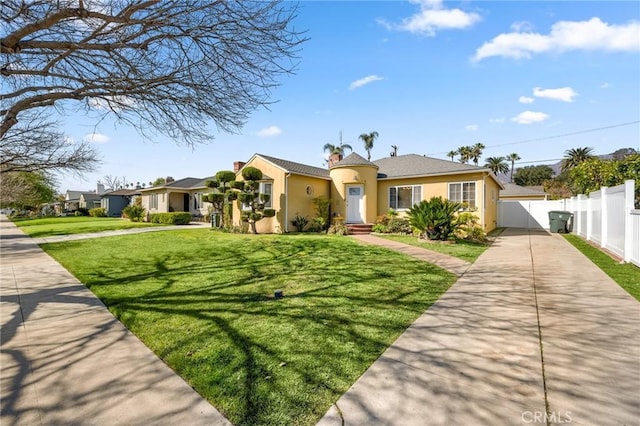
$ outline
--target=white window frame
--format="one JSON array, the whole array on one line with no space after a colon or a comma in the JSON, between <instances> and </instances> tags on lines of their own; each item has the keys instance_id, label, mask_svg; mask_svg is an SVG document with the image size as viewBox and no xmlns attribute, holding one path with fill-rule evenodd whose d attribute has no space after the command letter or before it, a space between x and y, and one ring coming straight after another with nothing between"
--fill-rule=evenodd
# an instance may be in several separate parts
<instances>
[{"instance_id":1,"label":"white window frame","mask_svg":"<svg viewBox=\"0 0 640 426\"><path fill-rule=\"evenodd\" d=\"M193 194L193 209L196 210L201 209L199 208L203 207L202 198L203 193L198 192Z\"/></svg>"},{"instance_id":2,"label":"white window frame","mask_svg":"<svg viewBox=\"0 0 640 426\"><path fill-rule=\"evenodd\" d=\"M395 186L390 186L388 190L388 204L391 209L398 211L407 211L416 204L422 201L422 185L399 185ZM411 205L409 208L401 207L403 208L398 207L398 190L407 188L411 188ZM394 198L392 201L392 196Z\"/></svg>"},{"instance_id":3,"label":"white window frame","mask_svg":"<svg viewBox=\"0 0 640 426\"><path fill-rule=\"evenodd\" d=\"M150 194L149 197L149 209L158 209L158 194Z\"/></svg>"},{"instance_id":4,"label":"white window frame","mask_svg":"<svg viewBox=\"0 0 640 426\"><path fill-rule=\"evenodd\" d=\"M271 209L273 204L272 205L273 181L259 181L258 194L269 194L269 200L265 204L265 209ZM249 211L251 210L248 204L242 203L241 211ZM266 185L269 185L269 192L265 191Z\"/></svg>"},{"instance_id":5,"label":"white window frame","mask_svg":"<svg viewBox=\"0 0 640 426\"><path fill-rule=\"evenodd\" d=\"M465 210L474 210L478 208L477 198L477 186L475 181L466 181L460 182L448 183L448 198L450 201L464 203L466 202L468 206ZM473 205L467 200L465 200L465 185L473 185ZM454 199L451 195L451 188L458 185L460 193L460 199Z\"/></svg>"}]
</instances>

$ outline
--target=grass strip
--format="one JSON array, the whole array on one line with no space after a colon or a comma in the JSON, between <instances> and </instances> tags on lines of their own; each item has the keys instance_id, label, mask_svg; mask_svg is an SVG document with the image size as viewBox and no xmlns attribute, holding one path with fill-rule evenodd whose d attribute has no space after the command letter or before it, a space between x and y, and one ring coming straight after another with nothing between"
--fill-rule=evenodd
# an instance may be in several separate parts
<instances>
[{"instance_id":1,"label":"grass strip","mask_svg":"<svg viewBox=\"0 0 640 426\"><path fill-rule=\"evenodd\" d=\"M34 238L62 235L99 232L113 230L155 226L164 226L160 224L154 224L143 222L132 222L128 220L119 218L101 218L82 216L71 216L69 217L58 217L29 219L12 219L16 225L20 227L22 231Z\"/></svg>"},{"instance_id":2,"label":"grass strip","mask_svg":"<svg viewBox=\"0 0 640 426\"><path fill-rule=\"evenodd\" d=\"M463 240L458 240L452 243L428 242L430 241L419 240L416 236L387 234L376 234L376 236L403 243L438 252L462 259L468 262L472 263L489 247L490 243L482 243Z\"/></svg>"},{"instance_id":3,"label":"grass strip","mask_svg":"<svg viewBox=\"0 0 640 426\"><path fill-rule=\"evenodd\" d=\"M630 263L621 263L615 260L607 254L587 242L579 236L572 234L565 234L564 237L595 264L624 289L640 302L640 268Z\"/></svg>"}]
</instances>

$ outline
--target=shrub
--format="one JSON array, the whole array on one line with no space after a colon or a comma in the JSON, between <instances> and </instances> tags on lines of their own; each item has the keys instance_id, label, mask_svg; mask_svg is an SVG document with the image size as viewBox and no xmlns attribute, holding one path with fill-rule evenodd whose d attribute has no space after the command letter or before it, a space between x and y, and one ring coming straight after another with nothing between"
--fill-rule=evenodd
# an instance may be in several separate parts
<instances>
[{"instance_id":1,"label":"shrub","mask_svg":"<svg viewBox=\"0 0 640 426\"><path fill-rule=\"evenodd\" d=\"M78 217L80 216L84 216L82 212L78 210L74 212L74 216Z\"/></svg>"},{"instance_id":2,"label":"shrub","mask_svg":"<svg viewBox=\"0 0 640 426\"><path fill-rule=\"evenodd\" d=\"M85 208L81 208L83 207L77 209L74 213L75 216L87 216L89 215L89 211Z\"/></svg>"},{"instance_id":3,"label":"shrub","mask_svg":"<svg viewBox=\"0 0 640 426\"><path fill-rule=\"evenodd\" d=\"M297 232L303 232L309 221L308 217L304 216L301 216L297 214L291 221L292 225L296 228Z\"/></svg>"},{"instance_id":4,"label":"shrub","mask_svg":"<svg viewBox=\"0 0 640 426\"><path fill-rule=\"evenodd\" d=\"M104 208L93 208L89 210L89 215L92 217L105 217L107 216L106 209Z\"/></svg>"},{"instance_id":5,"label":"shrub","mask_svg":"<svg viewBox=\"0 0 640 426\"><path fill-rule=\"evenodd\" d=\"M338 223L330 226L327 232L329 234L333 234L342 236L347 235L348 235L348 229L346 225L342 223Z\"/></svg>"},{"instance_id":6,"label":"shrub","mask_svg":"<svg viewBox=\"0 0 640 426\"><path fill-rule=\"evenodd\" d=\"M409 223L415 228L425 237L432 240L446 240L451 239L457 226L455 218L456 213L462 206L458 203L450 201L441 197L433 197L429 200L424 200L412 207L409 213Z\"/></svg>"},{"instance_id":7,"label":"shrub","mask_svg":"<svg viewBox=\"0 0 640 426\"><path fill-rule=\"evenodd\" d=\"M455 234L456 238L482 242L486 241L486 234L478 222L478 218L475 214L468 212L463 212L458 214L456 221L456 225Z\"/></svg>"},{"instance_id":8,"label":"shrub","mask_svg":"<svg viewBox=\"0 0 640 426\"><path fill-rule=\"evenodd\" d=\"M412 231L411 226L408 220L403 218L398 217L398 213L391 209L386 215L378 216L372 228L373 232L383 233L387 233L410 234Z\"/></svg>"},{"instance_id":9,"label":"shrub","mask_svg":"<svg viewBox=\"0 0 640 426\"><path fill-rule=\"evenodd\" d=\"M319 231L325 230L329 224L329 217L331 200L325 197L320 196L313 199L313 202L316 209L316 217L314 218L314 222L313 227L320 227Z\"/></svg>"},{"instance_id":10,"label":"shrub","mask_svg":"<svg viewBox=\"0 0 640 426\"><path fill-rule=\"evenodd\" d=\"M165 224L178 225L186 225L190 223L191 219L191 214L188 212L172 212L168 213L152 213L150 216L150 222L153 223Z\"/></svg>"},{"instance_id":11,"label":"shrub","mask_svg":"<svg viewBox=\"0 0 640 426\"><path fill-rule=\"evenodd\" d=\"M125 218L127 218L133 222L137 222L142 221L145 214L145 209L141 205L133 204L135 205L130 205L124 208L122 212Z\"/></svg>"}]
</instances>

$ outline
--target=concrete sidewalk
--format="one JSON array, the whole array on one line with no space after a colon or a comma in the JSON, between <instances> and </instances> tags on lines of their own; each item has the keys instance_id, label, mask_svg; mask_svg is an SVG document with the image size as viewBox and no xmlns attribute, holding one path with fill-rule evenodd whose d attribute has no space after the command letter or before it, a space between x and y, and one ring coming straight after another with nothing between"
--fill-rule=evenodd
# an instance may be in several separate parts
<instances>
[{"instance_id":1,"label":"concrete sidewalk","mask_svg":"<svg viewBox=\"0 0 640 426\"><path fill-rule=\"evenodd\" d=\"M122 325L90 291L37 246L35 242L4 217L0 215L0 297L1 344L0 421L1 425L178 425L223 425L230 424L219 412L202 398Z\"/></svg>"},{"instance_id":2,"label":"concrete sidewalk","mask_svg":"<svg viewBox=\"0 0 640 426\"><path fill-rule=\"evenodd\" d=\"M322 418L318 425L494 425L571 423L585 425L640 425L640 304L559 235L540 231L507 229L447 293L398 338Z\"/></svg>"}]
</instances>

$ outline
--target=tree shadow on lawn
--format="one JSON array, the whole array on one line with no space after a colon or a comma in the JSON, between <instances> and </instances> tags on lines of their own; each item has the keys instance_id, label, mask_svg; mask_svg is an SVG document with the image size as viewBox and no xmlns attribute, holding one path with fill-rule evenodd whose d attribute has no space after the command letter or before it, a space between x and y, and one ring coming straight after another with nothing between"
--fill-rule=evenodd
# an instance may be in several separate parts
<instances>
[{"instance_id":1,"label":"tree shadow on lawn","mask_svg":"<svg viewBox=\"0 0 640 426\"><path fill-rule=\"evenodd\" d=\"M243 247L226 247L223 252L205 250L197 255L187 252L160 253L125 264L119 259L105 260L103 267L80 277L126 325L193 386L236 424L314 424L330 406L366 369L402 331L450 286L455 278L434 267L385 250L348 243L351 253L333 261L335 246L329 241L318 239L264 245L256 255L248 255ZM285 297L279 300L273 297L274 289L283 289ZM391 264L376 262L381 256L390 260ZM327 261L316 261L321 255Z\"/></svg>"}]
</instances>

